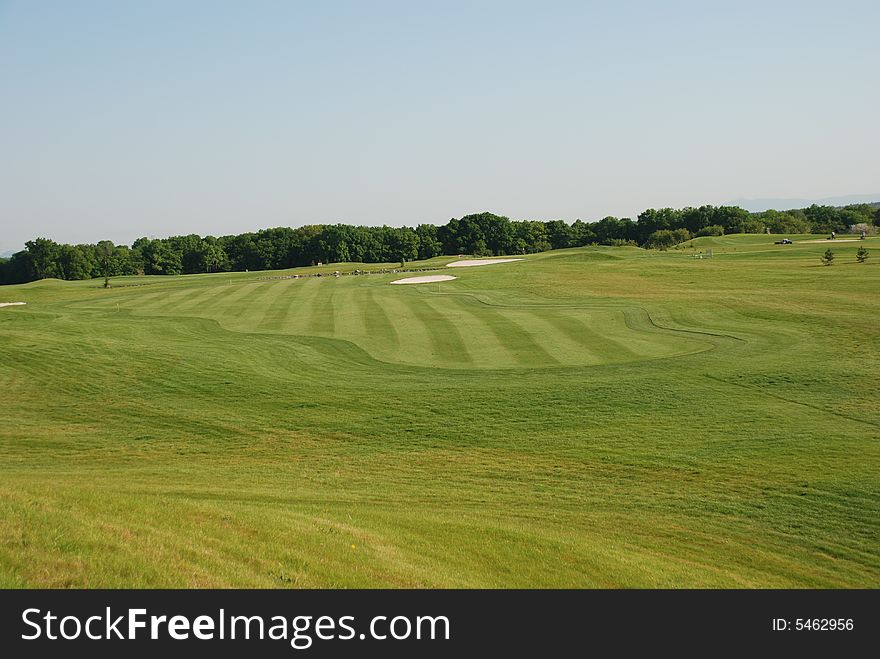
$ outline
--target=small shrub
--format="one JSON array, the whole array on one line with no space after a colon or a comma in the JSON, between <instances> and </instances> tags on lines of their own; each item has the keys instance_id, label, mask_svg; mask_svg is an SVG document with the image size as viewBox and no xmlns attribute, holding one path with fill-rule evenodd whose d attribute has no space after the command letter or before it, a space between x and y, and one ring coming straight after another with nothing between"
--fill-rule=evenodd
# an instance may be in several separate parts
<instances>
[{"instance_id":1,"label":"small shrub","mask_svg":"<svg viewBox=\"0 0 880 659\"><path fill-rule=\"evenodd\" d=\"M867 249L862 245L857 251L856 256L857 262L861 263L865 263L869 257L869 253Z\"/></svg>"},{"instance_id":2,"label":"small shrub","mask_svg":"<svg viewBox=\"0 0 880 659\"><path fill-rule=\"evenodd\" d=\"M828 266L832 265L834 259L834 255L831 249L829 247L825 252L821 259L822 264Z\"/></svg>"},{"instance_id":3,"label":"small shrub","mask_svg":"<svg viewBox=\"0 0 880 659\"><path fill-rule=\"evenodd\" d=\"M696 234L697 237L710 236L724 236L724 230L723 226L719 225L709 225L699 230Z\"/></svg>"}]
</instances>

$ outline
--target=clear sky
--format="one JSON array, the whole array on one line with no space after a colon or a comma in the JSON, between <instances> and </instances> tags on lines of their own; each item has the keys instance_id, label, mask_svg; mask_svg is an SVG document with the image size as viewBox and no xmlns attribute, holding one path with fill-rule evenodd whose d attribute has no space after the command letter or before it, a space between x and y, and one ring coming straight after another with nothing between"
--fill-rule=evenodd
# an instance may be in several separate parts
<instances>
[{"instance_id":1,"label":"clear sky","mask_svg":"<svg viewBox=\"0 0 880 659\"><path fill-rule=\"evenodd\" d=\"M18 248L37 235L74 243L191 233L220 235L273 226L328 222L411 225L487 210L519 219L598 219L606 215L633 216L646 207L694 205L757 197L816 197L875 192L880 188L880 1L595 1L591 2L365 1L344 2L145 0L0 1L0 252Z\"/></svg>"}]
</instances>

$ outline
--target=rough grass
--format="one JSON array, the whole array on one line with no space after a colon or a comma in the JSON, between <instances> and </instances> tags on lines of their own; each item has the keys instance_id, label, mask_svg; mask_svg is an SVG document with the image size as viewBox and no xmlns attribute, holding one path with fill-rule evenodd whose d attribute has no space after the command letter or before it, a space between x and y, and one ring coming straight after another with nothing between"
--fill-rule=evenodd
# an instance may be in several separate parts
<instances>
[{"instance_id":1,"label":"rough grass","mask_svg":"<svg viewBox=\"0 0 880 659\"><path fill-rule=\"evenodd\" d=\"M457 281L406 287L387 285L397 274L269 280L277 272L119 279L106 291L99 282L46 281L1 289L4 300L29 303L0 310L0 586L511 587L515 586L876 587L880 584L880 415L876 400L880 296L880 241L866 240L874 258L856 265L857 243L834 244L835 265L819 265L825 244L771 245L776 236L726 236L693 240L695 252L712 247L713 259L692 260L690 244L662 254L630 248L589 248L545 253L517 263L457 270ZM351 264L321 269L349 271L363 266Z\"/></svg>"}]
</instances>

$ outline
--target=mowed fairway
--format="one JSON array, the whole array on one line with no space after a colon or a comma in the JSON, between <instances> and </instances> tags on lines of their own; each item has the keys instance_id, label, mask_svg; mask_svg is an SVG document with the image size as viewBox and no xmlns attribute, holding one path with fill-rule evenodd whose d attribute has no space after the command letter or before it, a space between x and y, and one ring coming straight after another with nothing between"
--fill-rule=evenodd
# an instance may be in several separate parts
<instances>
[{"instance_id":1,"label":"mowed fairway","mask_svg":"<svg viewBox=\"0 0 880 659\"><path fill-rule=\"evenodd\" d=\"M279 334L340 339L354 344L376 359L391 363L440 368L479 368L483 369L576 366L632 361L690 353L711 348L712 344L693 333L658 331L644 309L636 305L604 300L550 302L525 294L496 300L493 289L499 271L491 269L480 272L472 271L460 281L417 285L404 289L388 286L389 277L355 276L294 279L246 279L218 285L217 278L203 278L201 285L145 294L139 290L120 290L76 304L83 309L130 311L137 315L207 318L234 332ZM507 273L508 287L516 289L515 273Z\"/></svg>"},{"instance_id":2,"label":"mowed fairway","mask_svg":"<svg viewBox=\"0 0 880 659\"><path fill-rule=\"evenodd\" d=\"M401 273L290 279L291 272L119 278L108 291L97 282L43 282L0 288L0 300L28 304L0 309L0 587L535 587L880 587L880 357L880 240L870 238L868 264L854 262L859 243L834 243L835 266L818 265L825 244L772 245L771 236L727 236L694 240L694 247L662 253L629 248L584 248L535 254L515 263L456 269L454 282L389 286ZM323 269L347 271L365 267L352 263ZM711 247L711 260L690 257Z\"/></svg>"}]
</instances>

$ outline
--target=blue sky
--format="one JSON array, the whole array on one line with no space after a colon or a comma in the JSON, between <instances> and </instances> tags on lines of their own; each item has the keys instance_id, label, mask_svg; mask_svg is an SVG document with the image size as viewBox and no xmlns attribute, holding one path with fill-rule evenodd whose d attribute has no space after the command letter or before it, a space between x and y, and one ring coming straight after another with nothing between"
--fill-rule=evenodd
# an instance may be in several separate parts
<instances>
[{"instance_id":1,"label":"blue sky","mask_svg":"<svg viewBox=\"0 0 880 659\"><path fill-rule=\"evenodd\" d=\"M489 209L516 219L598 219L606 215L633 216L646 207L694 205L757 197L815 198L880 191L879 56L880 2L710 2L396 2L0 1L0 252L18 248L38 234L67 242L130 241L141 235L224 234L274 226L324 222L412 225Z\"/></svg>"}]
</instances>

